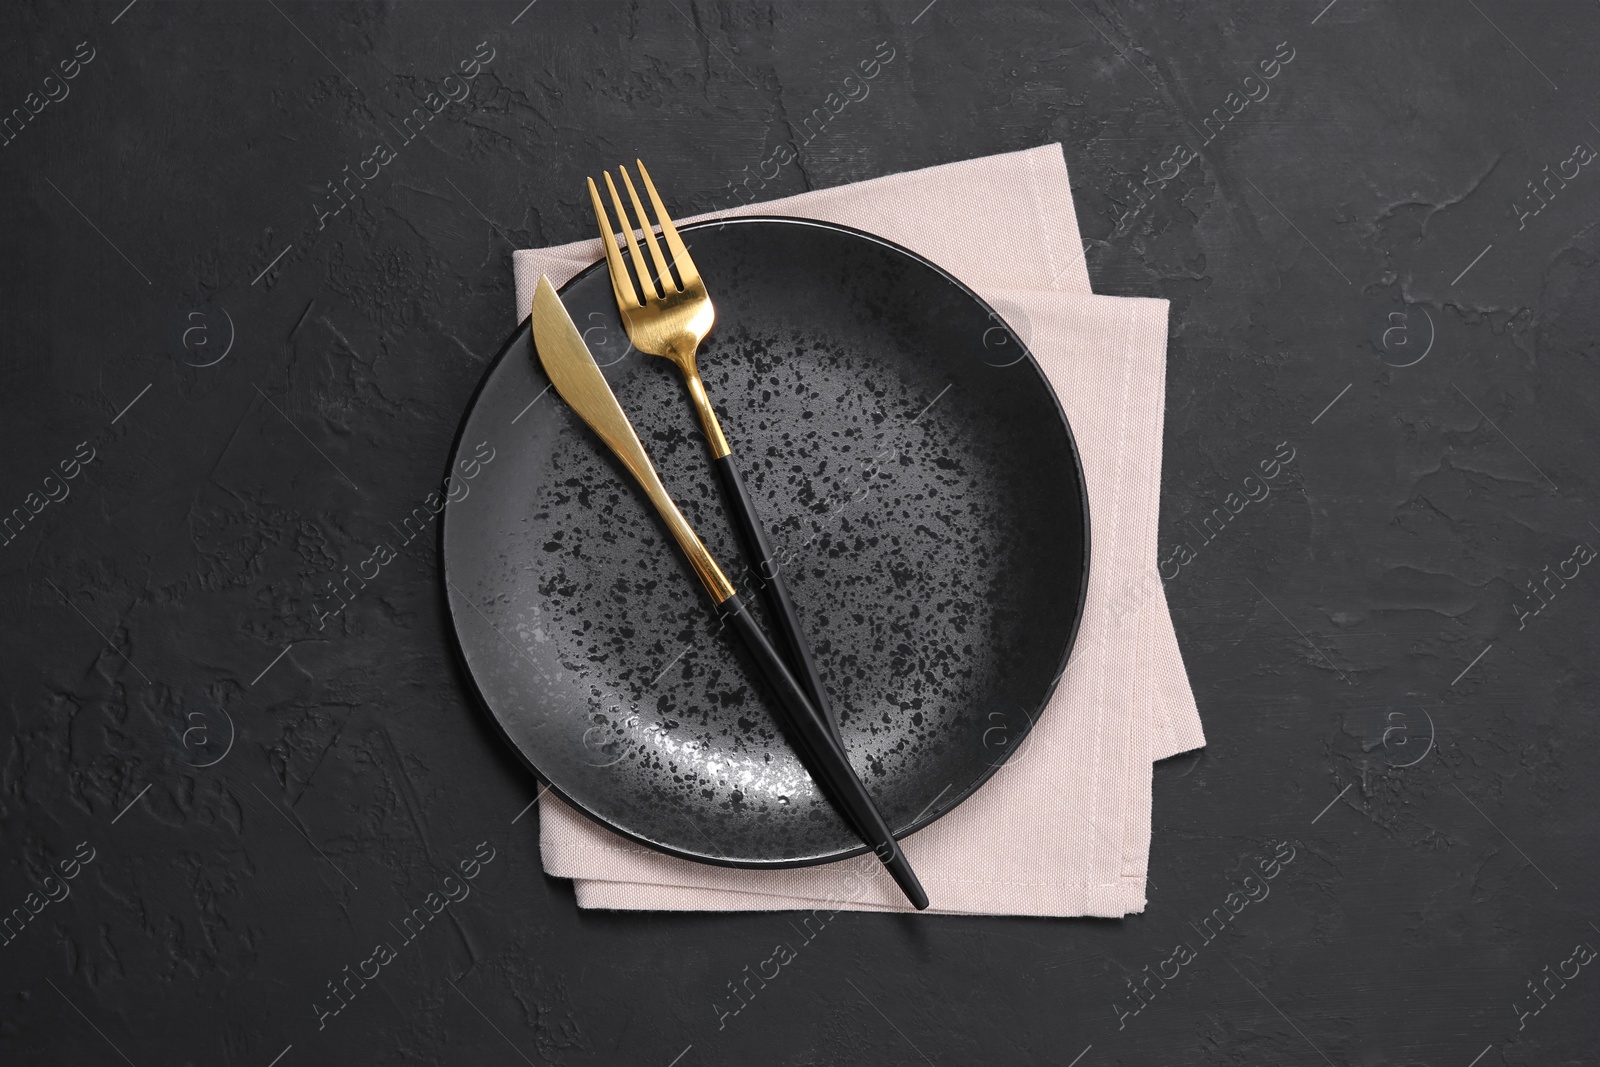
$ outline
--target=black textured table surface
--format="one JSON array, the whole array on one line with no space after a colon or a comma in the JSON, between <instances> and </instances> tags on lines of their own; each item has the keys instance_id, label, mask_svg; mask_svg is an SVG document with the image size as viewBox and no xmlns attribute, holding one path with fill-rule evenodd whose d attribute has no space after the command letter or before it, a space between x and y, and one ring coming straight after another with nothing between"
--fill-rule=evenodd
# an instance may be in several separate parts
<instances>
[{"instance_id":1,"label":"black textured table surface","mask_svg":"<svg viewBox=\"0 0 1600 1067\"><path fill-rule=\"evenodd\" d=\"M11 1064L1038 1064L1571 1065L1600 1060L1594 711L1596 363L1600 8L1573 0L1303 0L1269 3L560 3L112 3L0 10L0 210L4 404L0 571L5 623L0 789L0 1062ZM583 175L642 154L684 215L733 203L732 178L768 173L764 198L1053 141L1064 144L1095 291L1171 300L1160 567L1210 744L1156 766L1148 908L1124 921L832 915L765 984L742 984L797 935L786 915L585 914L539 864L534 784L472 704L450 648L432 531L378 564L369 547L437 490L459 415L513 318L510 250L591 236ZM382 571L334 615L327 583L362 563ZM1293 454L1264 498L1240 488L1262 461Z\"/></svg>"}]
</instances>

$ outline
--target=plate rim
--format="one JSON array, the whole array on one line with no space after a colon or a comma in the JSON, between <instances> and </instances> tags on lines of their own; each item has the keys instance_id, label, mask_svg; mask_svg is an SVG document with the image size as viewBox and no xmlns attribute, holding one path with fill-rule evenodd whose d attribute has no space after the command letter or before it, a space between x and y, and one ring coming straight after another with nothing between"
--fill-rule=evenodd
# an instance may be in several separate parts
<instances>
[{"instance_id":1,"label":"plate rim","mask_svg":"<svg viewBox=\"0 0 1600 1067\"><path fill-rule=\"evenodd\" d=\"M1061 657L1035 708L1026 709L1027 727L1019 735L1019 741L944 805L925 812L902 829L892 831L895 840L904 840L959 808L1006 765L1032 733L1056 691L1074 652L1084 617L1092 556L1090 504L1081 451L1059 396L1032 351L1003 316L967 284L930 259L894 241L848 225L813 219L773 214L753 214L696 221L677 226L680 232L754 224L799 225L832 231L877 244L937 273L1008 330L1024 353L1019 363L1027 363L1048 395L1065 435L1082 506L1082 563L1077 601ZM686 852L647 839L612 822L573 798L546 776L511 735L485 697L466 658L447 565L445 533L451 510L447 501L437 532L438 582L450 624L448 628L453 654L479 709L517 757L542 784L533 802L550 793L606 830L662 855L727 869L758 870L799 869L847 860L872 851L863 841L828 856L750 861ZM449 449L445 478L455 469L468 422L480 396L501 363L526 333L532 348L530 314L525 314L485 367L464 406ZM607 263L603 256L568 278L557 290L558 297Z\"/></svg>"}]
</instances>

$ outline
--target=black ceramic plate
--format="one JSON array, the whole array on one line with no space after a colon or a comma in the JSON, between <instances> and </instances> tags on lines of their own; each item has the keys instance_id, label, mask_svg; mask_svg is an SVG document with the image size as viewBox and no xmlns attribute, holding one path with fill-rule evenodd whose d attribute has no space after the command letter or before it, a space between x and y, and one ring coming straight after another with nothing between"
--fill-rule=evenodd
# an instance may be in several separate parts
<instances>
[{"instance_id":1,"label":"black ceramic plate","mask_svg":"<svg viewBox=\"0 0 1600 1067\"><path fill-rule=\"evenodd\" d=\"M837 711L850 759L899 837L957 806L1018 747L1063 672L1081 613L1088 565L1087 507L1075 444L1052 390L1012 330L967 288L909 251L857 231L795 219L761 218L688 226L682 231L716 304L717 325L698 356L702 375L783 566ZM482 701L515 748L561 797L607 826L652 847L697 860L744 867L791 867L842 858L865 850L815 786L780 733L777 705L715 616L699 585L632 479L549 387L524 323L491 365L464 419L452 457L453 492L442 527L444 573L459 652ZM602 262L565 286L561 296L681 509L757 612L761 611L679 373L671 363L630 349Z\"/></svg>"}]
</instances>

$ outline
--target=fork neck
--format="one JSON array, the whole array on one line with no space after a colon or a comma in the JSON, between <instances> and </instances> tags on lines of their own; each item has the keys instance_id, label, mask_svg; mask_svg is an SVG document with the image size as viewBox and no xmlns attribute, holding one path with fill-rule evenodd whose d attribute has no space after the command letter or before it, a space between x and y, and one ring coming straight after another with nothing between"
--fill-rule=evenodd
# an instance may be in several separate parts
<instances>
[{"instance_id":1,"label":"fork neck","mask_svg":"<svg viewBox=\"0 0 1600 1067\"><path fill-rule=\"evenodd\" d=\"M679 362L685 382L703 428L713 459L719 459L729 455L731 451L721 430L717 417L695 366L692 361Z\"/></svg>"}]
</instances>

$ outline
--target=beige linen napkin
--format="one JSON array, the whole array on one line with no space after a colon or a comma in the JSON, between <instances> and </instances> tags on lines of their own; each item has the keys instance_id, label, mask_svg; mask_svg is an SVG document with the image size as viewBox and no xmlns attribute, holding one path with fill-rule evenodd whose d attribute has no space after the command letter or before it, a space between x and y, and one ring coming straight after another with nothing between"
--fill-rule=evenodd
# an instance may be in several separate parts
<instances>
[{"instance_id":1,"label":"beige linen napkin","mask_svg":"<svg viewBox=\"0 0 1600 1067\"><path fill-rule=\"evenodd\" d=\"M1166 301L1092 295L1060 145L1048 145L735 208L708 217L778 213L855 226L903 244L952 272L991 303L1026 341L1059 395L1081 452L1091 505L1091 569L1084 617L1068 669L1025 744L989 782L957 809L903 843L938 912L1115 917L1142 910L1150 834L1151 761L1204 745L1201 727L1155 566L1165 374ZM549 795L540 800L541 847L546 873L574 879L579 907L661 910L908 910L901 895L871 855L818 867L780 871L731 870L666 857L613 834ZM540 273L559 285L601 256L598 240L513 253L519 310L528 307Z\"/></svg>"}]
</instances>

